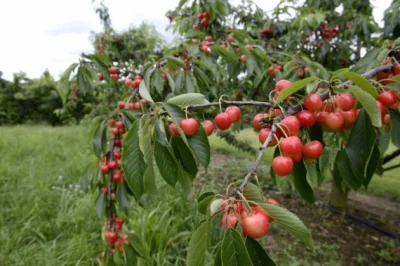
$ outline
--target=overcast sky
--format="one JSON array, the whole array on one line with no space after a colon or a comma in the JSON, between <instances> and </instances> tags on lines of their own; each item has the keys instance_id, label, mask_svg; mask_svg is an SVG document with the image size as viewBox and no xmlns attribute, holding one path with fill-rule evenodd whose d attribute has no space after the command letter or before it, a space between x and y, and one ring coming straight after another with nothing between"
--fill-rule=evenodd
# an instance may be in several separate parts
<instances>
[{"instance_id":1,"label":"overcast sky","mask_svg":"<svg viewBox=\"0 0 400 266\"><path fill-rule=\"evenodd\" d=\"M46 68L57 78L71 63L76 62L82 52L89 53L93 51L89 38L91 31L100 31L102 27L91 0L0 0L0 69L3 73L3 78L11 79L13 73L21 71L26 72L30 78L39 77ZM161 34L169 36L165 29L168 24L168 20L165 16L166 11L175 7L180 0L146 0L142 1L132 0L106 0L105 4L109 7L112 23L115 29L120 30L126 29L130 25L139 25L143 20L153 23ZM389 6L391 0L380 0L376 0L372 2L375 7L374 12L375 19L381 24L383 10ZM254 0L255 3L265 10L271 10L279 0Z\"/></svg>"}]
</instances>

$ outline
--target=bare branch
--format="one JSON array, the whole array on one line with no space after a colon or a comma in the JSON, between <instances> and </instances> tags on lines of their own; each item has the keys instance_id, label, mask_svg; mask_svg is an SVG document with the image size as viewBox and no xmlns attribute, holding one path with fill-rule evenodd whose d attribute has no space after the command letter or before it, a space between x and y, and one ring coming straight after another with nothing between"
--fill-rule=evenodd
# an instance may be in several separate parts
<instances>
[{"instance_id":1,"label":"bare branch","mask_svg":"<svg viewBox=\"0 0 400 266\"><path fill-rule=\"evenodd\" d=\"M387 171L395 169L400 167L400 164L395 164L397 165L390 166L386 168L382 169L385 171Z\"/></svg>"},{"instance_id":2,"label":"bare branch","mask_svg":"<svg viewBox=\"0 0 400 266\"><path fill-rule=\"evenodd\" d=\"M384 157L383 162L383 164L386 164L387 163L393 159L399 156L400 154L400 149L397 149L397 150L390 154Z\"/></svg>"}]
</instances>

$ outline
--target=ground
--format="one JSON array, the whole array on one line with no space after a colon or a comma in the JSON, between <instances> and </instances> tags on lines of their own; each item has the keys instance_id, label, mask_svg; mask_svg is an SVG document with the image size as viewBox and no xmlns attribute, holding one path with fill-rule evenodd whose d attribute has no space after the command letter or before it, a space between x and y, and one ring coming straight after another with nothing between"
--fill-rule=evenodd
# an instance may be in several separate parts
<instances>
[{"instance_id":1,"label":"ground","mask_svg":"<svg viewBox=\"0 0 400 266\"><path fill-rule=\"evenodd\" d=\"M101 237L102 221L97 218L94 209L97 194L84 192L80 185L80 179L88 163L93 161L87 136L87 127L65 127L55 128L44 126L19 126L15 127L0 127L0 149L3 153L0 157L0 239L0 265L97 265L98 255L104 247ZM276 260L278 265L399 265L400 260L399 242L357 222L333 213L324 207L321 202L326 202L329 184L323 186L318 195L318 203L310 207L305 205L300 198L287 196L274 190L268 178L270 152L264 158L258 177L267 195L277 198L281 204L295 213L312 229L315 246L315 254L307 249L276 224L272 225L270 235L262 240L267 250ZM152 262L156 265L183 265L190 233L202 217L195 213L196 207L192 200L187 201L180 195L160 182L159 186L163 196L163 200L157 199L151 202L148 209L139 208L136 203L132 202L127 213L123 214L132 231L140 232L141 241L146 242L153 255ZM375 186L365 191L350 194L350 202L354 214L399 234L400 181L395 170L387 173L382 178L374 177ZM212 137L211 142L214 147L211 166L206 174L203 170L196 179L195 192L215 189L220 190L228 183L240 178L247 172L254 155L248 155L225 144L216 137ZM241 134L240 138L249 140L255 147L258 145L254 133L248 131ZM219 222L215 221L214 233L217 237L222 233ZM159 220L164 220L161 226Z\"/></svg>"}]
</instances>

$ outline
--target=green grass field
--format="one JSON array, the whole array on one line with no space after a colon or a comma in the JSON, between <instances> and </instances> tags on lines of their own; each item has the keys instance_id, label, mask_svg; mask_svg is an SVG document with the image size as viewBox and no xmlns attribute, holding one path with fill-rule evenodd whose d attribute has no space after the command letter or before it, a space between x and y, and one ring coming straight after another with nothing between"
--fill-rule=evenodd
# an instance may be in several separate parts
<instances>
[{"instance_id":1,"label":"green grass field","mask_svg":"<svg viewBox=\"0 0 400 266\"><path fill-rule=\"evenodd\" d=\"M16 127L0 127L0 190L0 265L93 265L97 263L97 258L104 246L100 236L103 223L95 214L94 205L97 194L83 192L79 185L81 177L87 164L94 158L90 150L86 127L69 127L55 128L44 126L18 126ZM191 232L200 218L196 213L194 204L187 202L177 193L165 193L162 200L152 202L150 210L143 209L132 203L126 216L131 228L141 234L142 239L151 244L150 248L157 254L152 259L156 265L174 265L169 262L182 257ZM400 180L393 169L381 178L375 176L368 192L400 199ZM250 159L255 157L242 152L224 143L216 137L211 137L211 145L217 150L234 156L233 160ZM256 134L249 130L241 133L240 138L248 140L255 147L259 146ZM269 151L264 161L265 166L272 155ZM164 221L162 225L158 224L159 219Z\"/></svg>"}]
</instances>

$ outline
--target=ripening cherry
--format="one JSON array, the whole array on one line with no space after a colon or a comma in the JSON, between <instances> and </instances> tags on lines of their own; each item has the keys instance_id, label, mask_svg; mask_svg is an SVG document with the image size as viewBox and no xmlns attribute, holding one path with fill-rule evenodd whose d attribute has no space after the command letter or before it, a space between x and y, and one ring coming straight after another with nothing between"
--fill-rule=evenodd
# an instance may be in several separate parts
<instances>
[{"instance_id":1,"label":"ripening cherry","mask_svg":"<svg viewBox=\"0 0 400 266\"><path fill-rule=\"evenodd\" d=\"M230 43L232 43L234 40L233 35L232 37L231 35L227 37L226 41Z\"/></svg>"},{"instance_id":2,"label":"ripening cherry","mask_svg":"<svg viewBox=\"0 0 400 266\"><path fill-rule=\"evenodd\" d=\"M117 147L122 147L122 141L119 139L115 139L114 142L114 146Z\"/></svg>"},{"instance_id":3,"label":"ripening cherry","mask_svg":"<svg viewBox=\"0 0 400 266\"><path fill-rule=\"evenodd\" d=\"M399 75L400 73L400 64L396 64L393 69L394 73L397 75Z\"/></svg>"},{"instance_id":4,"label":"ripening cherry","mask_svg":"<svg viewBox=\"0 0 400 266\"><path fill-rule=\"evenodd\" d=\"M202 125L207 135L208 136L212 135L212 134L214 130L214 126L212 122L213 121L207 120L206 120L202 122Z\"/></svg>"},{"instance_id":5,"label":"ripening cherry","mask_svg":"<svg viewBox=\"0 0 400 266\"><path fill-rule=\"evenodd\" d=\"M139 80L137 77L131 84L131 86L134 88L138 88L141 82L142 82L142 78L140 76Z\"/></svg>"},{"instance_id":6,"label":"ripening cherry","mask_svg":"<svg viewBox=\"0 0 400 266\"><path fill-rule=\"evenodd\" d=\"M388 107L392 105L396 104L397 100L398 101L397 97L393 93L389 91L384 91L386 92L383 92L379 95L378 100L386 107Z\"/></svg>"},{"instance_id":7,"label":"ripening cherry","mask_svg":"<svg viewBox=\"0 0 400 266\"><path fill-rule=\"evenodd\" d=\"M219 114L215 117L215 123L216 125L219 129L224 130L228 129L231 125L232 124L231 119L228 113L224 112L223 112Z\"/></svg>"},{"instance_id":8,"label":"ripening cherry","mask_svg":"<svg viewBox=\"0 0 400 266\"><path fill-rule=\"evenodd\" d=\"M268 114L260 113L256 115L255 116L253 120L253 126L256 131L260 131L263 127L263 124L261 123L259 123L261 119L268 117Z\"/></svg>"},{"instance_id":9,"label":"ripening cherry","mask_svg":"<svg viewBox=\"0 0 400 266\"><path fill-rule=\"evenodd\" d=\"M118 216L115 220L115 224L118 224L123 225L125 221L124 220L123 218L119 217Z\"/></svg>"},{"instance_id":10,"label":"ripening cherry","mask_svg":"<svg viewBox=\"0 0 400 266\"><path fill-rule=\"evenodd\" d=\"M293 161L293 163L297 164L298 163L301 161L302 161L303 157L303 154L301 153L297 153L299 154L292 155L291 158Z\"/></svg>"},{"instance_id":11,"label":"ripening cherry","mask_svg":"<svg viewBox=\"0 0 400 266\"><path fill-rule=\"evenodd\" d=\"M185 134L185 135L190 136L194 135L197 133L198 127L198 122L193 118L188 118L190 119L185 119L181 120L179 125Z\"/></svg>"},{"instance_id":12,"label":"ripening cherry","mask_svg":"<svg viewBox=\"0 0 400 266\"><path fill-rule=\"evenodd\" d=\"M311 159L317 159L321 156L323 149L322 143L316 140L315 140L313 141L312 141L303 145L302 154L303 152L304 157Z\"/></svg>"},{"instance_id":13,"label":"ripening cherry","mask_svg":"<svg viewBox=\"0 0 400 266\"><path fill-rule=\"evenodd\" d=\"M125 102L124 101L120 101L118 104L119 109L124 109L125 107Z\"/></svg>"},{"instance_id":14,"label":"ripening cherry","mask_svg":"<svg viewBox=\"0 0 400 266\"><path fill-rule=\"evenodd\" d=\"M336 97L336 103L337 107L344 111L347 111L353 109L355 105L355 99L353 95L349 94L342 94Z\"/></svg>"},{"instance_id":15,"label":"ripening cherry","mask_svg":"<svg viewBox=\"0 0 400 266\"><path fill-rule=\"evenodd\" d=\"M322 110L323 110L329 113L334 112L336 108L336 105L334 101L330 100L326 100L322 102Z\"/></svg>"},{"instance_id":16,"label":"ripening cherry","mask_svg":"<svg viewBox=\"0 0 400 266\"><path fill-rule=\"evenodd\" d=\"M314 125L316 121L316 117L314 113L308 110L303 110L298 113L297 113L296 117L297 117L299 121L301 126L304 127L310 127Z\"/></svg>"},{"instance_id":17,"label":"ripening cherry","mask_svg":"<svg viewBox=\"0 0 400 266\"><path fill-rule=\"evenodd\" d=\"M343 130L344 128L344 119L342 115L340 113L336 112L334 113L329 113L327 117L326 116L326 121L325 123L328 128L335 132L338 132Z\"/></svg>"},{"instance_id":18,"label":"ripening cherry","mask_svg":"<svg viewBox=\"0 0 400 266\"><path fill-rule=\"evenodd\" d=\"M126 133L126 129L124 128L118 128L118 133L122 135Z\"/></svg>"},{"instance_id":19,"label":"ripening cherry","mask_svg":"<svg viewBox=\"0 0 400 266\"><path fill-rule=\"evenodd\" d=\"M129 102L128 105L128 109L133 110L135 109L135 104L131 102Z\"/></svg>"},{"instance_id":20,"label":"ripening cherry","mask_svg":"<svg viewBox=\"0 0 400 266\"><path fill-rule=\"evenodd\" d=\"M290 85L291 85L291 82L288 80L279 80L276 84L274 88L275 91L281 91Z\"/></svg>"},{"instance_id":21,"label":"ripening cherry","mask_svg":"<svg viewBox=\"0 0 400 266\"><path fill-rule=\"evenodd\" d=\"M260 143L263 144L265 144L264 143L268 137L271 131L271 129L267 128L262 128L259 133L258 135ZM277 145L278 139L279 139L278 132L273 136L272 137L271 141L268 146L268 147L272 147L276 145Z\"/></svg>"},{"instance_id":22,"label":"ripening cherry","mask_svg":"<svg viewBox=\"0 0 400 266\"><path fill-rule=\"evenodd\" d=\"M111 161L108 162L108 166L110 169L114 169L117 168L118 164L116 161L111 160Z\"/></svg>"},{"instance_id":23,"label":"ripening cherry","mask_svg":"<svg viewBox=\"0 0 400 266\"><path fill-rule=\"evenodd\" d=\"M114 151L113 154L115 159L120 160L122 156L121 152L119 151Z\"/></svg>"},{"instance_id":24,"label":"ripening cherry","mask_svg":"<svg viewBox=\"0 0 400 266\"><path fill-rule=\"evenodd\" d=\"M282 156L276 156L272 161L272 167L275 173L280 176L285 176L289 175L293 168L293 161L290 157Z\"/></svg>"},{"instance_id":25,"label":"ripening cherry","mask_svg":"<svg viewBox=\"0 0 400 266\"><path fill-rule=\"evenodd\" d=\"M119 77L118 74L111 74L110 77L113 81L118 81Z\"/></svg>"},{"instance_id":26,"label":"ripening cherry","mask_svg":"<svg viewBox=\"0 0 400 266\"><path fill-rule=\"evenodd\" d=\"M222 218L222 223L224 228L226 229L230 227L234 228L236 226L237 222L238 221L236 216L234 212L230 212L229 214L225 212Z\"/></svg>"},{"instance_id":27,"label":"ripening cherry","mask_svg":"<svg viewBox=\"0 0 400 266\"><path fill-rule=\"evenodd\" d=\"M246 48L248 51L249 52L251 53L252 49L252 46L248 44L247 43Z\"/></svg>"},{"instance_id":28,"label":"ripening cherry","mask_svg":"<svg viewBox=\"0 0 400 266\"><path fill-rule=\"evenodd\" d=\"M316 94L311 94L306 98L304 100L304 106L307 110L312 111L318 111L322 106L322 101L320 97Z\"/></svg>"},{"instance_id":29,"label":"ripening cherry","mask_svg":"<svg viewBox=\"0 0 400 266\"><path fill-rule=\"evenodd\" d=\"M148 103L146 99L143 98L139 101L144 105L146 105Z\"/></svg>"},{"instance_id":30,"label":"ripening cherry","mask_svg":"<svg viewBox=\"0 0 400 266\"><path fill-rule=\"evenodd\" d=\"M119 129L117 128L112 128L111 131L113 135L118 135L119 133Z\"/></svg>"},{"instance_id":31,"label":"ripening cherry","mask_svg":"<svg viewBox=\"0 0 400 266\"><path fill-rule=\"evenodd\" d=\"M140 110L141 109L141 105L140 102L135 102L133 106L133 109L136 110Z\"/></svg>"},{"instance_id":32,"label":"ripening cherry","mask_svg":"<svg viewBox=\"0 0 400 266\"><path fill-rule=\"evenodd\" d=\"M117 121L116 123L116 127L119 128L124 128L124 123L121 121Z\"/></svg>"},{"instance_id":33,"label":"ripening cherry","mask_svg":"<svg viewBox=\"0 0 400 266\"><path fill-rule=\"evenodd\" d=\"M117 74L118 72L118 68L113 66L109 68L109 73L112 74Z\"/></svg>"},{"instance_id":34,"label":"ripening cherry","mask_svg":"<svg viewBox=\"0 0 400 266\"><path fill-rule=\"evenodd\" d=\"M304 73L306 73L306 74L310 72L310 69L307 67L304 68Z\"/></svg>"},{"instance_id":35,"label":"ripening cherry","mask_svg":"<svg viewBox=\"0 0 400 266\"><path fill-rule=\"evenodd\" d=\"M199 30L200 26L199 28L199 25L195 24L195 26L194 24L192 28L194 29L192 30Z\"/></svg>"},{"instance_id":36,"label":"ripening cherry","mask_svg":"<svg viewBox=\"0 0 400 266\"><path fill-rule=\"evenodd\" d=\"M113 173L112 180L117 183L121 181L121 173L119 172L116 172L114 175Z\"/></svg>"},{"instance_id":37,"label":"ripening cherry","mask_svg":"<svg viewBox=\"0 0 400 266\"><path fill-rule=\"evenodd\" d=\"M119 235L115 232L112 232L108 231L105 233L105 237L110 243L114 243L117 240L118 236Z\"/></svg>"},{"instance_id":38,"label":"ripening cherry","mask_svg":"<svg viewBox=\"0 0 400 266\"><path fill-rule=\"evenodd\" d=\"M97 75L99 80L101 81L105 79L104 78L103 74L99 73Z\"/></svg>"},{"instance_id":39,"label":"ripening cherry","mask_svg":"<svg viewBox=\"0 0 400 266\"><path fill-rule=\"evenodd\" d=\"M378 100L377 103L377 105L382 115L386 114L387 112L387 110L385 106Z\"/></svg>"},{"instance_id":40,"label":"ripening cherry","mask_svg":"<svg viewBox=\"0 0 400 266\"><path fill-rule=\"evenodd\" d=\"M285 138L281 141L279 146L283 155L289 157L294 158L292 157L302 152L303 145L299 137L295 136L291 136L286 138Z\"/></svg>"},{"instance_id":41,"label":"ripening cherry","mask_svg":"<svg viewBox=\"0 0 400 266\"><path fill-rule=\"evenodd\" d=\"M109 171L109 167L106 163L105 165L101 165L101 169L100 167L102 173L105 174L107 174Z\"/></svg>"},{"instance_id":42,"label":"ripening cherry","mask_svg":"<svg viewBox=\"0 0 400 266\"><path fill-rule=\"evenodd\" d=\"M128 77L125 81L125 85L130 86L131 86L131 83L134 82L130 79Z\"/></svg>"},{"instance_id":43,"label":"ripening cherry","mask_svg":"<svg viewBox=\"0 0 400 266\"><path fill-rule=\"evenodd\" d=\"M243 234L253 239L255 239L260 238L268 234L269 228L269 223L268 218L265 212L260 210L256 208L254 208L258 206L252 206L251 208L253 212L253 213L245 211L242 212L242 220L241 225L243 230Z\"/></svg>"},{"instance_id":44,"label":"ripening cherry","mask_svg":"<svg viewBox=\"0 0 400 266\"><path fill-rule=\"evenodd\" d=\"M234 123L240 120L241 116L241 112L239 107L235 106L228 106L225 111L230 117L232 123Z\"/></svg>"},{"instance_id":45,"label":"ripening cherry","mask_svg":"<svg viewBox=\"0 0 400 266\"><path fill-rule=\"evenodd\" d=\"M176 123L171 123L168 128L169 133L173 136L180 136L180 134L175 124Z\"/></svg>"},{"instance_id":46,"label":"ripening cherry","mask_svg":"<svg viewBox=\"0 0 400 266\"><path fill-rule=\"evenodd\" d=\"M245 64L247 60L247 59L246 55L242 55L239 59L241 63Z\"/></svg>"},{"instance_id":47,"label":"ripening cherry","mask_svg":"<svg viewBox=\"0 0 400 266\"><path fill-rule=\"evenodd\" d=\"M297 117L292 115L285 117L282 121L281 119L280 125L282 129L286 134L288 136L297 136L299 132L300 128L300 123ZM284 133L283 135L285 135Z\"/></svg>"},{"instance_id":48,"label":"ripening cherry","mask_svg":"<svg viewBox=\"0 0 400 266\"><path fill-rule=\"evenodd\" d=\"M206 41L211 42L212 42L212 36L207 36L206 39Z\"/></svg>"},{"instance_id":49,"label":"ripening cherry","mask_svg":"<svg viewBox=\"0 0 400 266\"><path fill-rule=\"evenodd\" d=\"M344 120L344 128L349 129L353 127L356 122L358 115L358 111L356 110L350 110L348 111L342 111L341 114Z\"/></svg>"},{"instance_id":50,"label":"ripening cherry","mask_svg":"<svg viewBox=\"0 0 400 266\"><path fill-rule=\"evenodd\" d=\"M109 122L109 126L111 127L115 126L115 120L113 119L112 118Z\"/></svg>"},{"instance_id":51,"label":"ripening cherry","mask_svg":"<svg viewBox=\"0 0 400 266\"><path fill-rule=\"evenodd\" d=\"M326 119L329 114L328 112L324 111L317 113L316 120L321 126L326 126Z\"/></svg>"},{"instance_id":52,"label":"ripening cherry","mask_svg":"<svg viewBox=\"0 0 400 266\"><path fill-rule=\"evenodd\" d=\"M390 119L390 115L389 114L385 114L383 117L382 122L384 125L389 125L391 121Z\"/></svg>"},{"instance_id":53,"label":"ripening cherry","mask_svg":"<svg viewBox=\"0 0 400 266\"><path fill-rule=\"evenodd\" d=\"M240 214L243 210L242 202L240 201L236 201L228 208L231 209L232 209L233 206L233 211L236 213ZM229 211L225 208L227 208L229 201L227 198L225 198L221 205L221 209L224 211Z\"/></svg>"}]
</instances>

